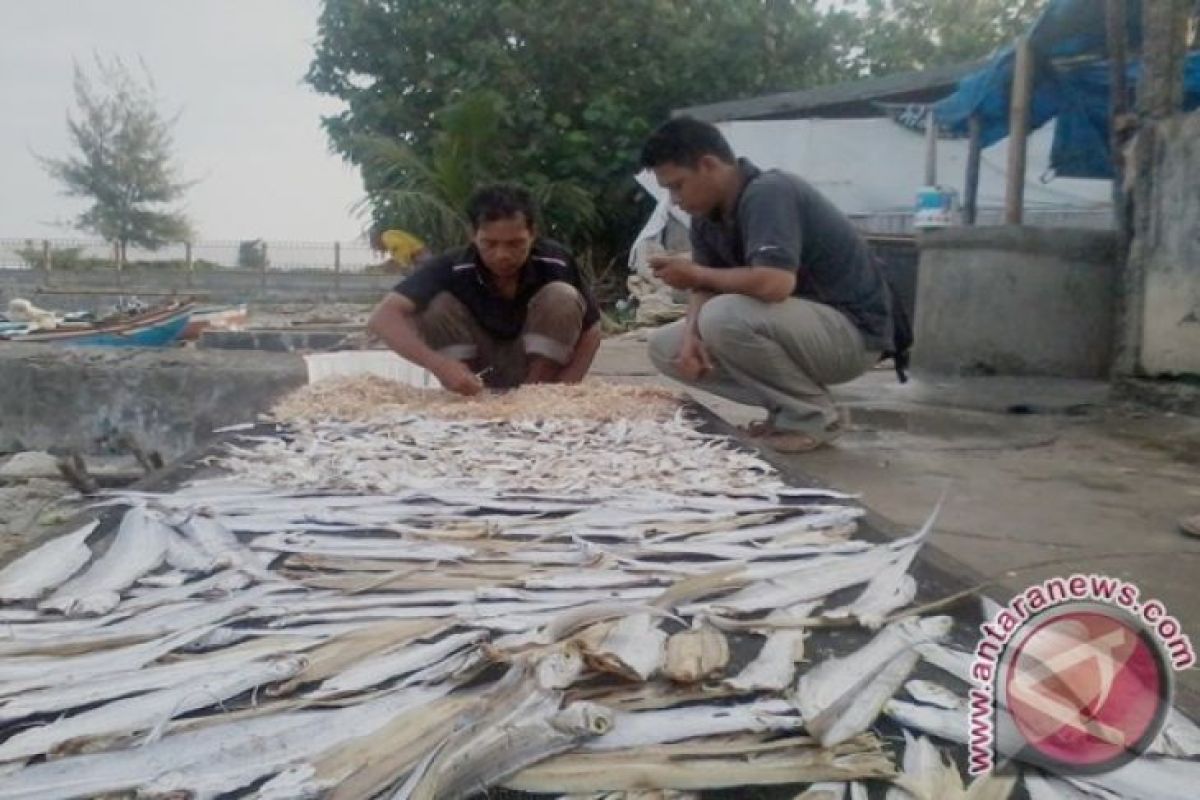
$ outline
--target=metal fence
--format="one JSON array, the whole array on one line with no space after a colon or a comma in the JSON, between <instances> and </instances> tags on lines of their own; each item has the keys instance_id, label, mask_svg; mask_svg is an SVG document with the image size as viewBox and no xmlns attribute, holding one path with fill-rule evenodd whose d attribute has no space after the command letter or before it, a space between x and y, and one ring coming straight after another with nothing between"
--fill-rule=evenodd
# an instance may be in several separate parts
<instances>
[{"instance_id":1,"label":"metal fence","mask_svg":"<svg viewBox=\"0 0 1200 800\"><path fill-rule=\"evenodd\" d=\"M131 248L126 253L122 268L149 267L199 271L229 269L242 269L364 272L382 266L387 256L374 251L366 242L309 242L245 240L241 241L204 241L170 244L153 251ZM0 269L41 269L68 271L74 269L99 268L111 269L119 265L114 245L99 240L55 238L51 239L0 239Z\"/></svg>"},{"instance_id":2,"label":"metal fence","mask_svg":"<svg viewBox=\"0 0 1200 800\"><path fill-rule=\"evenodd\" d=\"M1111 208L1105 207L1094 209L1072 210L1026 208L1023 224L1030 227L1062 227L1107 230L1115 228L1115 217ZM914 214L910 211L899 211L850 215L864 233L879 235L898 235L907 236L915 233ZM978 214L977 227L1004 225L1004 210L999 208L980 208Z\"/></svg>"}]
</instances>

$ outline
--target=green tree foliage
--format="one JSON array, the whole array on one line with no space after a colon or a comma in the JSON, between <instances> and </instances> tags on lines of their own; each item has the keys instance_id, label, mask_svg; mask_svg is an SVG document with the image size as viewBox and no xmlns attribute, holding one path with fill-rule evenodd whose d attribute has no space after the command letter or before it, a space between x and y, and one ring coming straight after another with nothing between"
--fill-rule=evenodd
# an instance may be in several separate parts
<instances>
[{"instance_id":1,"label":"green tree foliage","mask_svg":"<svg viewBox=\"0 0 1200 800\"><path fill-rule=\"evenodd\" d=\"M386 225L414 230L436 250L463 242L469 227L463 208L476 186L512 177L507 169L513 158L512 142L502 133L509 121L506 101L498 94L484 89L467 93L435 115L435 129L428 156L422 156L415 147L402 140L369 133L352 141L367 174L377 177L370 190L366 204ZM569 238L593 227L597 219L595 205L589 193L573 182L551 180L540 174L532 174L526 180L546 214L543 223L550 235Z\"/></svg>"},{"instance_id":2,"label":"green tree foliage","mask_svg":"<svg viewBox=\"0 0 1200 800\"><path fill-rule=\"evenodd\" d=\"M445 240L452 216L477 175L522 182L557 200L546 207L551 224L573 242L625 243L641 214L631 177L642 138L675 107L824 83L841 73L812 0L607 0L601 4L571 0L326 0L320 21L320 33L308 80L317 90L343 100L346 109L323 120L335 150L360 167L376 221L400 226L436 242ZM454 118L485 107L490 120L483 132L466 133ZM421 187L425 210L417 214L409 190ZM561 212L559 205L574 197L573 207ZM588 214L589 204L602 214Z\"/></svg>"},{"instance_id":3,"label":"green tree foliage","mask_svg":"<svg viewBox=\"0 0 1200 800\"><path fill-rule=\"evenodd\" d=\"M591 260L600 271L626 247L645 214L632 179L641 142L651 129L680 107L797 89L982 56L1022 28L1039 3L1026 0L855 0L835 7L809 0L496 0L324 0L315 55L306 79L316 90L343 101L343 110L322 120L334 150L361 168L373 222L410 230L436 246L462 238L462 201L481 179L523 181L545 197L551 230L577 247L592 244Z\"/></svg>"},{"instance_id":4,"label":"green tree foliage","mask_svg":"<svg viewBox=\"0 0 1200 800\"><path fill-rule=\"evenodd\" d=\"M839 43L845 62L856 75L879 75L959 63L984 57L1000 46L1010 43L1029 26L1045 4L1045 0L867 0L863 2L843 0L840 9L830 13L827 21Z\"/></svg>"},{"instance_id":5,"label":"green tree foliage","mask_svg":"<svg viewBox=\"0 0 1200 800\"><path fill-rule=\"evenodd\" d=\"M180 180L172 156L174 119L166 119L159 113L152 79L144 69L141 76L134 75L120 59L95 58L97 80L93 81L76 63L74 76L75 112L68 115L68 130L76 152L62 159L41 158L45 170L62 185L67 195L89 199L92 204L73 221L76 228L98 235L117 245L119 259L124 262L128 245L151 249L190 238L191 230L185 215L167 207L181 198L191 184Z\"/></svg>"}]
</instances>

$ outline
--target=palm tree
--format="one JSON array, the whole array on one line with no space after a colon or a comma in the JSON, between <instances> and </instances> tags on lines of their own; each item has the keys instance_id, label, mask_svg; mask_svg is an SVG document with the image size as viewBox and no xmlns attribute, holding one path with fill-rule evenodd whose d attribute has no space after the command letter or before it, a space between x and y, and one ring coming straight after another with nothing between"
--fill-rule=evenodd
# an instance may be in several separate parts
<instances>
[{"instance_id":1,"label":"palm tree","mask_svg":"<svg viewBox=\"0 0 1200 800\"><path fill-rule=\"evenodd\" d=\"M587 234L599 217L590 193L573 183L550 180L541 175L521 176L512 174L505 144L507 111L503 98L489 90L465 93L460 99L442 109L435 117L436 131L427 157L402 140L377 135L358 137L355 145L371 184L366 198L357 205L360 211L370 210L376 220L386 221L418 235L434 250L461 245L470 235L464 206L477 186L498 181L520 182L528 187L543 210L543 224L549 234L569 241Z\"/></svg>"}]
</instances>

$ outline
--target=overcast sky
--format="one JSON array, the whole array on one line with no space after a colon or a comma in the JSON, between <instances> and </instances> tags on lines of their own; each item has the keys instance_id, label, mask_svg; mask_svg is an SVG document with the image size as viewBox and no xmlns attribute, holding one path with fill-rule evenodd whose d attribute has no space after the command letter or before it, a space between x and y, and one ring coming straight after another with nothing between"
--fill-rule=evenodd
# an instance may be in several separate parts
<instances>
[{"instance_id":1,"label":"overcast sky","mask_svg":"<svg viewBox=\"0 0 1200 800\"><path fill-rule=\"evenodd\" d=\"M336 103L309 90L301 81L312 56L319 0L0 0L0 238L79 236L53 223L71 219L85 204L62 196L30 152L59 157L69 152L65 114L73 106L72 58L88 64L94 52L121 56L134 65L140 56L152 73L167 112L182 112L175 130L177 156L186 177L200 180L185 200L199 239L348 240L358 237L363 224L351 214L350 207L362 194L358 174L330 153L318 118L338 108Z\"/></svg>"}]
</instances>

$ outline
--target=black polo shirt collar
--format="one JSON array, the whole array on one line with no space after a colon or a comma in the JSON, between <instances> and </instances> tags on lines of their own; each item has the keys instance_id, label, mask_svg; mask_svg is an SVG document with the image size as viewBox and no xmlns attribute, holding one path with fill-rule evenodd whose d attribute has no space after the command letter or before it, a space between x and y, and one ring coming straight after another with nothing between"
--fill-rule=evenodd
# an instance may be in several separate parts
<instances>
[{"instance_id":1,"label":"black polo shirt collar","mask_svg":"<svg viewBox=\"0 0 1200 800\"><path fill-rule=\"evenodd\" d=\"M485 290L499 298L501 295L491 272L486 266L476 245L472 243L468 245L465 257L469 258L475 268L478 281ZM533 289L541 287L535 287L537 280L536 271L531 263L538 248L538 241L534 241L526 260L520 269L516 296L519 297Z\"/></svg>"},{"instance_id":2,"label":"black polo shirt collar","mask_svg":"<svg viewBox=\"0 0 1200 800\"><path fill-rule=\"evenodd\" d=\"M728 217L724 216L722 207L718 205L707 217L709 221L719 226L723 229L728 230L736 226L737 210L740 205L742 197L749 183L762 174L761 170L746 158L738 158L736 163L739 173L740 184L737 196Z\"/></svg>"}]
</instances>

